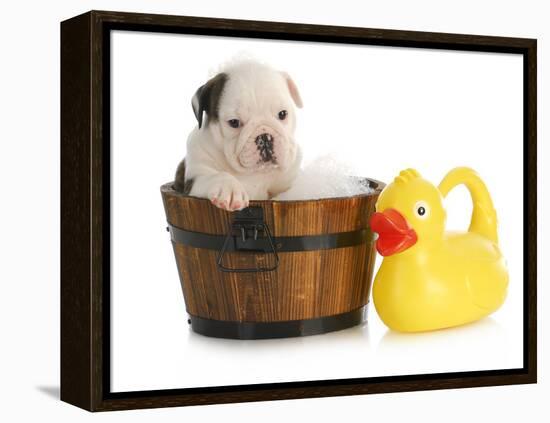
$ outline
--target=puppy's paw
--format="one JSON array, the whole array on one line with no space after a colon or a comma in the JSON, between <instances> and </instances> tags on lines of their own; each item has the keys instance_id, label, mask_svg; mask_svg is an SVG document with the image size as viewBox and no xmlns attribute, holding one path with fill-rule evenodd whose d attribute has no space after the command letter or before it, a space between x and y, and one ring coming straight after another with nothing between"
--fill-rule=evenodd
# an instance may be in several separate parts
<instances>
[{"instance_id":1,"label":"puppy's paw","mask_svg":"<svg viewBox=\"0 0 550 423\"><path fill-rule=\"evenodd\" d=\"M232 211L240 210L249 206L249 196L240 182L236 180L225 179L215 183L211 189L208 196L213 205L225 210Z\"/></svg>"}]
</instances>

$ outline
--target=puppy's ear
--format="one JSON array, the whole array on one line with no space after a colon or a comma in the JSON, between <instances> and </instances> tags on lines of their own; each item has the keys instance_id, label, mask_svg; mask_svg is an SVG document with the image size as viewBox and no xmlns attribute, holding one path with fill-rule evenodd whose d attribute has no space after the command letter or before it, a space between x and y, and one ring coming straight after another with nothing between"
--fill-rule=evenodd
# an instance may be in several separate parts
<instances>
[{"instance_id":1,"label":"puppy's ear","mask_svg":"<svg viewBox=\"0 0 550 423\"><path fill-rule=\"evenodd\" d=\"M192 107L197 120L199 129L202 127L203 119L203 115L206 111L209 120L218 120L218 112L219 102L226 82L228 78L227 73L219 73L203 85L199 87L192 99Z\"/></svg>"},{"instance_id":2,"label":"puppy's ear","mask_svg":"<svg viewBox=\"0 0 550 423\"><path fill-rule=\"evenodd\" d=\"M296 85L288 73L284 72L281 72L286 81L290 94L294 102L298 108L302 108L303 107L303 103L300 94Z\"/></svg>"}]
</instances>

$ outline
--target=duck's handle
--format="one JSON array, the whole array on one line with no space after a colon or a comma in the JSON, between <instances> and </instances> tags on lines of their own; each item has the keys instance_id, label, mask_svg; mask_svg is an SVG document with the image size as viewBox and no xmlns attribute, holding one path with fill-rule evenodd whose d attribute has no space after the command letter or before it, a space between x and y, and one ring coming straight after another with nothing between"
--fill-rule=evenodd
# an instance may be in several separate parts
<instances>
[{"instance_id":1,"label":"duck's handle","mask_svg":"<svg viewBox=\"0 0 550 423\"><path fill-rule=\"evenodd\" d=\"M498 243L497 224L497 218L491 197L484 183L479 176L473 169L466 167L457 167L450 171L443 179L438 188L444 198L456 185L464 184L469 191L473 202L473 208L469 231L477 233Z\"/></svg>"}]
</instances>

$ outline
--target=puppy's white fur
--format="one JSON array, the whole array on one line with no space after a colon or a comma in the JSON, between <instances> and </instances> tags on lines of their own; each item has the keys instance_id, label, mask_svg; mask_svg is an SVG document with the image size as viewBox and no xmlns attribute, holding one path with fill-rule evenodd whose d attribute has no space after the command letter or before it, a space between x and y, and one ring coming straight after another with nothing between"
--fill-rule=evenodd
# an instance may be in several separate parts
<instances>
[{"instance_id":1,"label":"puppy's white fur","mask_svg":"<svg viewBox=\"0 0 550 423\"><path fill-rule=\"evenodd\" d=\"M295 106L302 107L302 102L296 86L288 74L277 71L266 65L253 61L244 61L230 65L223 70L227 77L217 105L217 116L208 116L190 133L187 143L187 156L185 160L185 181L194 180L189 195L208 198L218 207L228 210L237 210L248 206L249 200L265 200L288 189L298 173L301 161L301 151L294 138L296 123ZM257 138L261 134L271 135L273 160L263 161ZM241 125L234 129L228 121L238 119ZM281 120L279 114L284 109L287 113L286 118ZM193 100L196 109L198 100L196 96Z\"/></svg>"}]
</instances>

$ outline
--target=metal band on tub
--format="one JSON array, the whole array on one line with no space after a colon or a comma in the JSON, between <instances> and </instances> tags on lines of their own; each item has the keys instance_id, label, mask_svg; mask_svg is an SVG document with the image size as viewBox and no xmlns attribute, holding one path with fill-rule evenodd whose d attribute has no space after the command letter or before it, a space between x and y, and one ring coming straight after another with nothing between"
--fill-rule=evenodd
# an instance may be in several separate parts
<instances>
[{"instance_id":1,"label":"metal band on tub","mask_svg":"<svg viewBox=\"0 0 550 423\"><path fill-rule=\"evenodd\" d=\"M347 232L317 235L285 237L272 237L277 252L290 252L320 250L356 246L373 241L372 233L369 229L365 228L359 230ZM222 247L227 235L217 235L185 230L172 225L168 223L168 229L171 234L171 238L173 242L196 248L201 248L215 250L219 251ZM233 241L228 244L226 252L270 252L271 250L266 236L258 236L256 240L251 239L247 239L244 243L241 236L234 234Z\"/></svg>"},{"instance_id":2,"label":"metal band on tub","mask_svg":"<svg viewBox=\"0 0 550 423\"><path fill-rule=\"evenodd\" d=\"M218 256L216 262L219 270L226 272L266 272L275 270L279 264L279 252L290 252L320 250L339 248L361 245L373 241L372 232L366 228L355 231L327 234L285 237L273 237L269 228L263 217L263 209L259 207L249 207L235 213L234 219L226 236L209 234L185 230L169 224L168 228L173 242L191 247L209 249L218 251ZM223 264L223 256L229 252L241 252L270 254L274 256L274 263L267 267L230 268Z\"/></svg>"}]
</instances>

